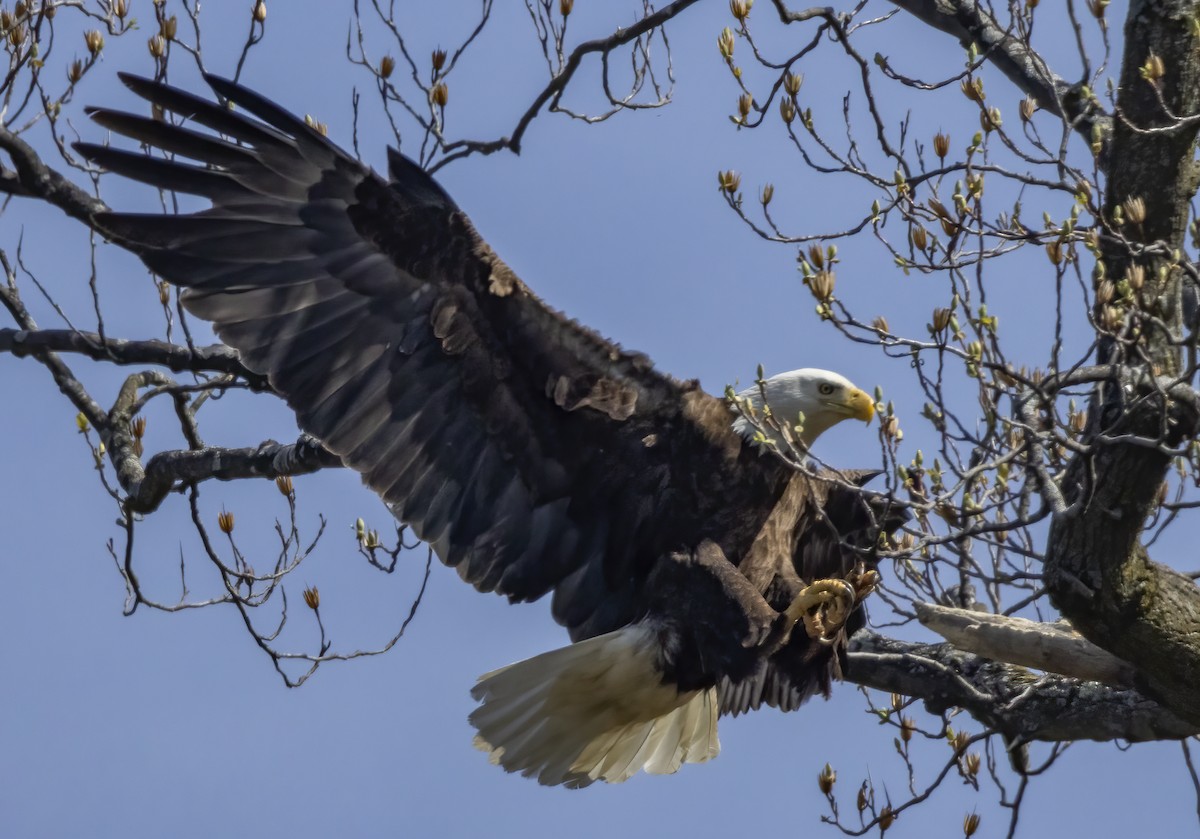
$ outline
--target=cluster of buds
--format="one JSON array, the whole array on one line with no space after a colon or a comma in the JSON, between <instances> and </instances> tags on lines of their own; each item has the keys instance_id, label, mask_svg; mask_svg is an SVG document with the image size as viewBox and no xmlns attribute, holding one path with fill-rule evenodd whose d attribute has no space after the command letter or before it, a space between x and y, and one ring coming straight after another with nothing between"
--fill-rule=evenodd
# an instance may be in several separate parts
<instances>
[{"instance_id":1,"label":"cluster of buds","mask_svg":"<svg viewBox=\"0 0 1200 839\"><path fill-rule=\"evenodd\" d=\"M729 27L725 27L719 35L717 40L719 51L723 59L729 64L732 60L735 44L735 37L733 32Z\"/></svg>"},{"instance_id":2,"label":"cluster of buds","mask_svg":"<svg viewBox=\"0 0 1200 839\"><path fill-rule=\"evenodd\" d=\"M967 356L966 368L969 376L977 378L981 375L981 366L983 358L984 348L982 342L975 340L969 343L966 348Z\"/></svg>"},{"instance_id":3,"label":"cluster of buds","mask_svg":"<svg viewBox=\"0 0 1200 839\"><path fill-rule=\"evenodd\" d=\"M1166 73L1165 63L1161 57L1152 51L1151 51L1143 64L1139 69L1140 77L1152 84L1156 84Z\"/></svg>"},{"instance_id":4,"label":"cluster of buds","mask_svg":"<svg viewBox=\"0 0 1200 839\"><path fill-rule=\"evenodd\" d=\"M832 300L836 279L835 271L822 269L804 279L814 297L821 303L827 303Z\"/></svg>"},{"instance_id":5,"label":"cluster of buds","mask_svg":"<svg viewBox=\"0 0 1200 839\"><path fill-rule=\"evenodd\" d=\"M868 782L864 781L857 792L856 799L856 808L861 815L870 804L873 796L873 792L868 785Z\"/></svg>"},{"instance_id":6,"label":"cluster of buds","mask_svg":"<svg viewBox=\"0 0 1200 839\"><path fill-rule=\"evenodd\" d=\"M1106 331L1113 333L1117 332L1122 326L1124 319L1124 311L1118 306L1110 306L1101 307L1097 313L1097 319L1101 327Z\"/></svg>"},{"instance_id":7,"label":"cluster of buds","mask_svg":"<svg viewBox=\"0 0 1200 839\"><path fill-rule=\"evenodd\" d=\"M1103 149L1105 136L1101 125L1098 121L1092 125L1090 141L1090 149L1094 155L1099 155Z\"/></svg>"},{"instance_id":8,"label":"cluster of buds","mask_svg":"<svg viewBox=\"0 0 1200 839\"><path fill-rule=\"evenodd\" d=\"M1087 411L1077 409L1073 398L1069 403L1067 418L1067 426L1071 433L1076 436L1082 434L1086 427L1087 421Z\"/></svg>"},{"instance_id":9,"label":"cluster of buds","mask_svg":"<svg viewBox=\"0 0 1200 839\"><path fill-rule=\"evenodd\" d=\"M431 103L440 109L444 109L448 102L448 87L445 81L439 81L431 87L429 96Z\"/></svg>"},{"instance_id":10,"label":"cluster of buds","mask_svg":"<svg viewBox=\"0 0 1200 839\"><path fill-rule=\"evenodd\" d=\"M131 424L131 432L134 438L133 449L136 455L141 457L144 452L143 441L147 425L145 417L138 416Z\"/></svg>"},{"instance_id":11,"label":"cluster of buds","mask_svg":"<svg viewBox=\"0 0 1200 839\"><path fill-rule=\"evenodd\" d=\"M307 126L323 136L327 136L328 132L328 127L326 123L318 121L316 118L309 114L305 114L304 121Z\"/></svg>"},{"instance_id":12,"label":"cluster of buds","mask_svg":"<svg viewBox=\"0 0 1200 839\"><path fill-rule=\"evenodd\" d=\"M741 178L740 174L734 170L718 171L718 184L720 190L730 195L737 193L740 188Z\"/></svg>"},{"instance_id":13,"label":"cluster of buds","mask_svg":"<svg viewBox=\"0 0 1200 839\"><path fill-rule=\"evenodd\" d=\"M1092 196L1092 185L1085 178L1081 178L1076 181L1074 196L1076 202L1081 205L1088 205ZM1095 239L1098 237L1094 229L1087 232L1091 238Z\"/></svg>"},{"instance_id":14,"label":"cluster of buds","mask_svg":"<svg viewBox=\"0 0 1200 839\"><path fill-rule=\"evenodd\" d=\"M794 121L797 112L795 104L791 99L785 98L780 99L780 114L785 124L789 125Z\"/></svg>"},{"instance_id":15,"label":"cluster of buds","mask_svg":"<svg viewBox=\"0 0 1200 839\"><path fill-rule=\"evenodd\" d=\"M963 94L970 100L982 104L985 98L983 80L977 77L972 79L964 78L960 85L960 88Z\"/></svg>"},{"instance_id":16,"label":"cluster of buds","mask_svg":"<svg viewBox=\"0 0 1200 839\"><path fill-rule=\"evenodd\" d=\"M102 34L97 30L89 30L84 33L85 44L90 55L94 57L98 56L103 49L104 45L104 39Z\"/></svg>"},{"instance_id":17,"label":"cluster of buds","mask_svg":"<svg viewBox=\"0 0 1200 839\"><path fill-rule=\"evenodd\" d=\"M925 227L915 222L910 227L910 240L914 248L919 251L925 251L928 246L928 233Z\"/></svg>"},{"instance_id":18,"label":"cluster of buds","mask_svg":"<svg viewBox=\"0 0 1200 839\"><path fill-rule=\"evenodd\" d=\"M754 105L753 97L750 93L746 92L740 95L737 104L738 117L734 119L737 124L745 124Z\"/></svg>"},{"instance_id":19,"label":"cluster of buds","mask_svg":"<svg viewBox=\"0 0 1200 839\"><path fill-rule=\"evenodd\" d=\"M1129 196L1122 202L1121 207L1123 217L1130 223L1140 226L1146 221L1146 207L1144 199L1140 196Z\"/></svg>"},{"instance_id":20,"label":"cluster of buds","mask_svg":"<svg viewBox=\"0 0 1200 839\"><path fill-rule=\"evenodd\" d=\"M878 817L878 824L881 836L894 824L898 816L890 804L883 806Z\"/></svg>"},{"instance_id":21,"label":"cluster of buds","mask_svg":"<svg viewBox=\"0 0 1200 839\"><path fill-rule=\"evenodd\" d=\"M931 335L939 335L945 332L951 322L953 314L952 308L948 307L938 307L933 310L931 322L928 326Z\"/></svg>"},{"instance_id":22,"label":"cluster of buds","mask_svg":"<svg viewBox=\"0 0 1200 839\"><path fill-rule=\"evenodd\" d=\"M933 138L933 147L936 154L943 164L950 150L950 135L939 131Z\"/></svg>"},{"instance_id":23,"label":"cluster of buds","mask_svg":"<svg viewBox=\"0 0 1200 839\"><path fill-rule=\"evenodd\" d=\"M361 517L356 520L355 527L356 539L361 547L367 550L374 550L380 548L382 544L377 531L372 529L368 530L363 519Z\"/></svg>"},{"instance_id":24,"label":"cluster of buds","mask_svg":"<svg viewBox=\"0 0 1200 839\"><path fill-rule=\"evenodd\" d=\"M1002 125L1001 111L998 107L993 106L980 111L980 125L984 132L989 133L994 130L998 130Z\"/></svg>"},{"instance_id":25,"label":"cluster of buds","mask_svg":"<svg viewBox=\"0 0 1200 839\"><path fill-rule=\"evenodd\" d=\"M898 417L894 414L894 405L889 401L886 408L886 413L880 418L880 430L882 435L887 439L894 442L899 442L903 440L903 432L901 428L900 430Z\"/></svg>"},{"instance_id":26,"label":"cluster of buds","mask_svg":"<svg viewBox=\"0 0 1200 839\"><path fill-rule=\"evenodd\" d=\"M1126 280L1131 290L1135 293L1139 293L1145 285L1146 269L1142 264L1135 264L1129 267Z\"/></svg>"},{"instance_id":27,"label":"cluster of buds","mask_svg":"<svg viewBox=\"0 0 1200 839\"><path fill-rule=\"evenodd\" d=\"M837 774L830 764L826 763L824 767L818 776L818 785L821 792L827 796L831 795L833 789L837 778Z\"/></svg>"},{"instance_id":28,"label":"cluster of buds","mask_svg":"<svg viewBox=\"0 0 1200 839\"><path fill-rule=\"evenodd\" d=\"M1038 107L1037 101L1033 96L1029 96L1021 100L1019 107L1019 114L1022 121L1027 123L1031 120Z\"/></svg>"},{"instance_id":29,"label":"cluster of buds","mask_svg":"<svg viewBox=\"0 0 1200 839\"><path fill-rule=\"evenodd\" d=\"M984 189L984 177L983 173L975 173L977 174L968 175L966 179L966 186L967 194L973 199L977 201L982 197Z\"/></svg>"},{"instance_id":30,"label":"cluster of buds","mask_svg":"<svg viewBox=\"0 0 1200 839\"><path fill-rule=\"evenodd\" d=\"M801 255L800 259L802 269L807 276L813 268L818 271L824 270L827 264L831 267L839 261L837 257L837 249L835 245L830 245L824 250L817 244L812 244L807 251L807 260Z\"/></svg>"},{"instance_id":31,"label":"cluster of buds","mask_svg":"<svg viewBox=\"0 0 1200 839\"><path fill-rule=\"evenodd\" d=\"M320 596L318 588L314 586L303 589L303 598L306 605L314 611L318 611L320 604Z\"/></svg>"},{"instance_id":32,"label":"cluster of buds","mask_svg":"<svg viewBox=\"0 0 1200 839\"><path fill-rule=\"evenodd\" d=\"M959 230L958 219L965 214L965 206L956 201L957 216L953 215L941 201L935 198L930 198L927 203L930 210L938 219L946 236L954 236Z\"/></svg>"}]
</instances>

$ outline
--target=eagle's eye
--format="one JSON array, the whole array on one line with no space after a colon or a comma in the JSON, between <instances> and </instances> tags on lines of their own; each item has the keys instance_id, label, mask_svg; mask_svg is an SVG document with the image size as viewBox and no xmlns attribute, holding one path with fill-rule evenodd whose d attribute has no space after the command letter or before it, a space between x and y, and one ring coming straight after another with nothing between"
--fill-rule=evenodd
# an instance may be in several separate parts
<instances>
[{"instance_id":1,"label":"eagle's eye","mask_svg":"<svg viewBox=\"0 0 1200 839\"><path fill-rule=\"evenodd\" d=\"M835 389L835 385L828 383L822 383L819 387L820 394L825 395L829 395L833 393Z\"/></svg>"}]
</instances>

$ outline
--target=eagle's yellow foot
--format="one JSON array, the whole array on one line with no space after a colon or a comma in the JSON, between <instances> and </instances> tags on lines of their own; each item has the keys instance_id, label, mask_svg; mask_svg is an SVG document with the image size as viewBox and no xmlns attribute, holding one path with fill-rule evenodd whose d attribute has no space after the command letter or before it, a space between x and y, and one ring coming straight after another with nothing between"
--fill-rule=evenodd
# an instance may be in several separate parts
<instances>
[{"instance_id":1,"label":"eagle's yellow foot","mask_svg":"<svg viewBox=\"0 0 1200 839\"><path fill-rule=\"evenodd\" d=\"M803 622L808 636L821 643L831 643L848 618L857 600L856 588L843 579L823 579L815 581L800 592L786 610L787 617L793 622Z\"/></svg>"},{"instance_id":2,"label":"eagle's yellow foot","mask_svg":"<svg viewBox=\"0 0 1200 839\"><path fill-rule=\"evenodd\" d=\"M856 604L861 601L872 592L879 582L880 576L876 571L867 569L860 565L844 579L824 579L815 581L801 591L785 612L792 623L803 622L806 633L811 639L823 644L832 644L845 625Z\"/></svg>"}]
</instances>

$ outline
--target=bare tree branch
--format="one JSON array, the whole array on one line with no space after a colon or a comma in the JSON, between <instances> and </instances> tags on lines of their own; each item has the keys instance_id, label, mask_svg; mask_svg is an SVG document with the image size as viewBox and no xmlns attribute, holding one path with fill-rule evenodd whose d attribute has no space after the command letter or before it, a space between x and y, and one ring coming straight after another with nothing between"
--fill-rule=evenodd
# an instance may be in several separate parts
<instances>
[{"instance_id":1,"label":"bare tree branch","mask_svg":"<svg viewBox=\"0 0 1200 839\"><path fill-rule=\"evenodd\" d=\"M7 186L17 187L23 195L40 198L62 209L66 214L83 222L89 226L93 226L91 219L94 214L107 209L105 204L70 181L61 173L47 165L32 146L4 126L0 124L0 148L8 152L13 162L19 180L15 182L8 178L0 178L0 188Z\"/></svg>"},{"instance_id":2,"label":"bare tree branch","mask_svg":"<svg viewBox=\"0 0 1200 839\"><path fill-rule=\"evenodd\" d=\"M134 340L112 338L88 331L39 329L27 330L0 328L0 351L21 357L46 351L74 353L99 361L106 361L121 365L158 365L176 372L205 372L227 374L244 379L253 390L271 390L266 378L245 368L234 350L221 344L193 348L154 339Z\"/></svg>"},{"instance_id":3,"label":"bare tree branch","mask_svg":"<svg viewBox=\"0 0 1200 839\"><path fill-rule=\"evenodd\" d=\"M972 0L890 0L895 4L931 27L955 37L963 46L978 45L988 60L1021 90L1035 99L1041 108L1061 117L1080 135L1091 143L1093 129L1099 129L1106 137L1111 128L1111 119L1095 101L1082 95L1088 80L1072 84L1053 73L1042 56L999 24L985 8Z\"/></svg>"},{"instance_id":4,"label":"bare tree branch","mask_svg":"<svg viewBox=\"0 0 1200 839\"><path fill-rule=\"evenodd\" d=\"M1125 740L1129 742L1187 738L1200 733L1200 727L1180 719L1167 709L1135 691L1054 675L1037 676L1019 667L983 659L944 643L935 645L901 641L864 631L852 638L845 677L853 683L920 699L935 715L953 707L961 708L985 725L1019 741Z\"/></svg>"},{"instance_id":5,"label":"bare tree branch","mask_svg":"<svg viewBox=\"0 0 1200 839\"><path fill-rule=\"evenodd\" d=\"M966 609L955 608L918 602L915 606L919 621L960 649L983 657L1081 679L1097 681L1113 686L1135 688L1136 670L1129 664L1084 639L1064 624L1051 624Z\"/></svg>"},{"instance_id":6,"label":"bare tree branch","mask_svg":"<svg viewBox=\"0 0 1200 839\"><path fill-rule=\"evenodd\" d=\"M235 449L205 447L198 450L161 452L155 455L143 467L135 437L130 430L133 408L138 389L153 384L166 384L170 381L151 372L129 377L109 415L107 441L110 456L122 488L127 492L126 506L131 512L146 513L155 510L170 491L180 485L191 485L208 479L229 480L248 478L273 478L311 473L325 468L342 467L342 460L309 435L301 435L295 443L284 444L268 441L257 446Z\"/></svg>"},{"instance_id":7,"label":"bare tree branch","mask_svg":"<svg viewBox=\"0 0 1200 839\"><path fill-rule=\"evenodd\" d=\"M695 4L698 0L677 0L667 6L642 18L628 28L620 28L610 36L581 43L572 50L561 72L554 76L519 119L510 136L488 141L463 140L445 144L447 155L430 168L433 173L452 161L476 153L487 155L507 149L519 155L524 134L533 120L547 104L557 100L561 96L585 57L594 53L606 54L653 31Z\"/></svg>"}]
</instances>

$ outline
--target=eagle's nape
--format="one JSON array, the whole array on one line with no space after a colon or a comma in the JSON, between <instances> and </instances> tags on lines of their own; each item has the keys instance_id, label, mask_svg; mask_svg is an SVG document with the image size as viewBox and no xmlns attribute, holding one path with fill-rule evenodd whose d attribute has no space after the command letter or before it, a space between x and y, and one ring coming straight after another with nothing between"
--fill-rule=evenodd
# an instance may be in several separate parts
<instances>
[{"instance_id":1,"label":"eagle's nape","mask_svg":"<svg viewBox=\"0 0 1200 839\"><path fill-rule=\"evenodd\" d=\"M183 291L183 304L213 327L295 409L300 426L337 454L468 583L519 602L553 594L552 613L577 643L486 675L477 686L479 743L504 768L571 786L625 779L638 770L668 772L716 754L716 717L769 705L791 711L816 692L827 695L847 636L864 623L863 598L879 530L895 527L895 517L878 517L855 488L874 473L845 471L824 479L796 472L779 458L765 457L734 430L734 413L692 381L679 381L543 304L494 253L446 192L416 164L391 151L387 181L290 113L236 83L206 75L209 85L236 110L150 80L120 76L158 114L171 111L210 133L167 120L92 108L95 121L171 158L80 142L80 154L112 171L158 187L208 197L213 207L187 215L99 213L98 227ZM870 419L874 401L842 376L806 368L767 380L785 399L780 416L805 412L805 446L824 429L847 418Z\"/></svg>"}]
</instances>

